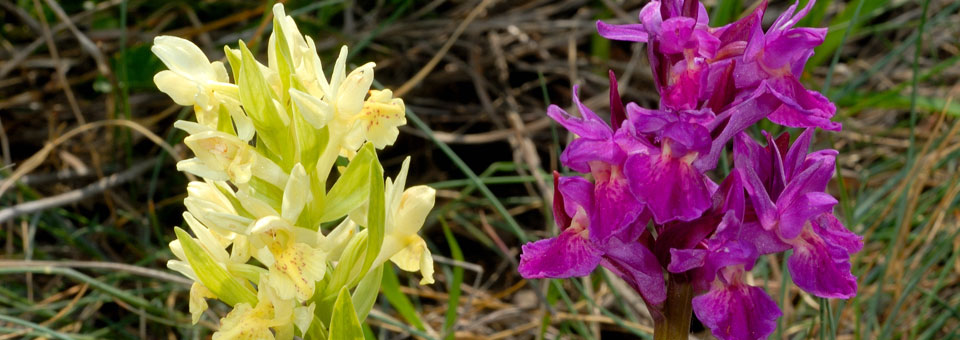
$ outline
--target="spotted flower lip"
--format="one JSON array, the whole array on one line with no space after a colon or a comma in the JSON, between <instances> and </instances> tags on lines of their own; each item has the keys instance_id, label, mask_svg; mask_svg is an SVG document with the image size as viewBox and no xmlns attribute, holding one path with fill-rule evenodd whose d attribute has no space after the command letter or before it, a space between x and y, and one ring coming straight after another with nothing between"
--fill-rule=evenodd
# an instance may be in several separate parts
<instances>
[{"instance_id":1,"label":"spotted flower lip","mask_svg":"<svg viewBox=\"0 0 960 340\"><path fill-rule=\"evenodd\" d=\"M726 284L716 284L706 293L693 298L692 303L694 311L698 318L704 325L712 330L713 335L722 340L757 339L766 339L776 328L776 321L782 314L774 301L763 289L745 284L738 276L743 274L743 269L734 269L729 273L725 273L733 278Z\"/></svg>"},{"instance_id":2,"label":"spotted flower lip","mask_svg":"<svg viewBox=\"0 0 960 340\"><path fill-rule=\"evenodd\" d=\"M757 216L758 226L752 233L756 239L766 240L765 244L773 251L792 248L794 252L788 260L788 269L799 287L817 296L828 298L848 298L854 296L857 290L856 278L850 272L850 255L862 249L862 238L847 230L831 212L837 200L825 193L826 185L833 173L836 151L829 150L807 153L813 133L811 128L802 133L788 150L782 151L790 137L786 134L776 140L767 135L767 147L761 147L749 137L739 137L735 143L734 156L736 167L742 171L746 188Z\"/></svg>"},{"instance_id":3,"label":"spotted flower lip","mask_svg":"<svg viewBox=\"0 0 960 340\"><path fill-rule=\"evenodd\" d=\"M593 184L581 177L561 177L555 172L555 202L561 202L562 208L555 211L563 229L558 236L533 242L523 245L518 270L524 278L561 278L587 276L599 265L603 265L622 278L638 291L647 303L659 305L667 298L660 266L652 252L636 238L629 240L613 237L603 244L595 243L589 235L597 228L595 215L606 213L614 209L598 208Z\"/></svg>"}]
</instances>

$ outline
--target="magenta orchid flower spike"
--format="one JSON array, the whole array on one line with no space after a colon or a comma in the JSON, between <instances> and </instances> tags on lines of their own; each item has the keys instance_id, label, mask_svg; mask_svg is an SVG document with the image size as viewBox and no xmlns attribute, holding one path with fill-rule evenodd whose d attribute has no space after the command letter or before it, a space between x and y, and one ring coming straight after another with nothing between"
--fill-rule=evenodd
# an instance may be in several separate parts
<instances>
[{"instance_id":1,"label":"magenta orchid flower spike","mask_svg":"<svg viewBox=\"0 0 960 340\"><path fill-rule=\"evenodd\" d=\"M749 273L760 256L793 250L786 263L796 286L813 295L825 298L850 298L857 294L857 282L851 271L850 256L862 248L862 238L848 230L833 213L837 200L825 191L835 169L836 150L809 151L815 129L840 130L841 124L830 120L836 111L834 104L817 92L806 89L799 81L806 62L825 38L826 29L794 27L814 6L812 0L798 11L798 3L791 6L765 30L760 23L767 8L765 1L742 19L722 27L709 27L706 7L694 0L653 0L639 12L639 23L620 25L597 22L598 34L609 39L646 43L655 86L661 98L657 109L622 102L614 74L610 72L610 124L579 101L577 86L572 95L580 116L571 115L552 104L546 113L576 137L561 154L561 162L574 171L591 175L592 181L578 176L562 177L555 172L554 215L560 229L559 236L523 245L519 271L525 278L564 278L588 275L601 265L626 281L641 295L655 321L655 339L687 338L691 312L721 340L766 339L774 330L782 311L763 288L750 285ZM785 127L805 128L792 144L788 133L775 138L764 132L765 146L744 131L764 118ZM714 170L731 143L733 164L730 174L715 181Z\"/></svg>"}]
</instances>

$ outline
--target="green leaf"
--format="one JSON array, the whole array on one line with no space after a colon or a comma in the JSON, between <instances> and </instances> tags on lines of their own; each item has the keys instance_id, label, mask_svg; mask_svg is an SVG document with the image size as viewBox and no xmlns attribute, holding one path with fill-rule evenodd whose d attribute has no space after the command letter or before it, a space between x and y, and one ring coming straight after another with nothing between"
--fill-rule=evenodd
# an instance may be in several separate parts
<instances>
[{"instance_id":1,"label":"green leaf","mask_svg":"<svg viewBox=\"0 0 960 340\"><path fill-rule=\"evenodd\" d=\"M345 286L340 291L339 295L335 303L331 320L328 339L345 339L356 340L364 338L363 331L358 319L349 291Z\"/></svg>"},{"instance_id":2,"label":"green leaf","mask_svg":"<svg viewBox=\"0 0 960 340\"><path fill-rule=\"evenodd\" d=\"M223 268L185 231L178 227L174 230L182 246L188 262L195 272L203 285L213 293L221 300L232 306L238 303L247 303L251 306L255 306L258 300L256 294L248 287L232 276Z\"/></svg>"},{"instance_id":3,"label":"green leaf","mask_svg":"<svg viewBox=\"0 0 960 340\"><path fill-rule=\"evenodd\" d=\"M464 273L464 268L456 265L453 269L453 277L449 285L448 290L449 294L447 311L443 330L446 335L446 339L454 339L453 327L455 326L458 314L457 310L461 293L461 285L463 281ZM464 261L464 257L461 249L443 217L437 219L442 225L445 237L450 248L452 259L459 261Z\"/></svg>"},{"instance_id":4,"label":"green leaf","mask_svg":"<svg viewBox=\"0 0 960 340\"><path fill-rule=\"evenodd\" d=\"M370 181L369 201L367 213L367 229L368 233L366 255L360 272L365 274L379 254L383 243L385 230L385 199L383 173L380 163L374 152L370 168ZM372 148L372 144L369 143L365 146Z\"/></svg>"},{"instance_id":5,"label":"green leaf","mask_svg":"<svg viewBox=\"0 0 960 340\"><path fill-rule=\"evenodd\" d=\"M345 248L339 260L330 277L330 281L326 283L323 293L319 295L320 300L317 308L322 309L326 302L331 302L339 290L343 287L348 287L352 277L361 275L359 270L365 255L365 251L367 232L360 232L351 239Z\"/></svg>"},{"instance_id":6,"label":"green leaf","mask_svg":"<svg viewBox=\"0 0 960 340\"><path fill-rule=\"evenodd\" d=\"M245 209L236 197L232 190L220 185L214 185L221 193L224 196L230 201L232 207L236 210L238 215L244 217L252 219L256 219L256 217L254 216Z\"/></svg>"},{"instance_id":7,"label":"green leaf","mask_svg":"<svg viewBox=\"0 0 960 340\"><path fill-rule=\"evenodd\" d=\"M370 177L371 171L370 167L374 166L376 155L372 144L367 143L351 161L347 168L326 195L324 211L320 219L320 223L331 221L340 218L363 204L368 198L371 182Z\"/></svg>"},{"instance_id":8,"label":"green leaf","mask_svg":"<svg viewBox=\"0 0 960 340\"><path fill-rule=\"evenodd\" d=\"M326 327L319 317L315 315L306 334L305 339L318 340L326 340L327 338L328 331Z\"/></svg>"},{"instance_id":9,"label":"green leaf","mask_svg":"<svg viewBox=\"0 0 960 340\"><path fill-rule=\"evenodd\" d=\"M241 67L238 80L239 94L244 109L252 120L257 133L258 143L262 141L267 148L281 159L274 159L271 154L266 155L287 171L294 165L294 152L288 130L289 118L286 113L279 112L275 106L276 94L267 82L260 68L260 64L256 60L243 41L240 41L241 61Z\"/></svg>"},{"instance_id":10,"label":"green leaf","mask_svg":"<svg viewBox=\"0 0 960 340\"><path fill-rule=\"evenodd\" d=\"M220 105L218 112L217 130L223 132L233 135L237 134L234 128L231 117L226 105Z\"/></svg>"},{"instance_id":11,"label":"green leaf","mask_svg":"<svg viewBox=\"0 0 960 340\"><path fill-rule=\"evenodd\" d=\"M365 320L370 311L373 307L378 296L383 274L382 267L378 267L369 271L360 282L354 291L352 296L354 301L356 301L357 315L361 321Z\"/></svg>"},{"instance_id":12,"label":"green leaf","mask_svg":"<svg viewBox=\"0 0 960 340\"><path fill-rule=\"evenodd\" d=\"M369 324L364 323L363 326L364 333L365 337L366 340L376 340L377 338Z\"/></svg>"},{"instance_id":13,"label":"green leaf","mask_svg":"<svg viewBox=\"0 0 960 340\"><path fill-rule=\"evenodd\" d=\"M383 266L384 274L383 273L382 287L383 295L398 313L411 325L422 331L426 329L416 310L405 294L400 291L399 286L399 281L395 272L392 266Z\"/></svg>"},{"instance_id":14,"label":"green leaf","mask_svg":"<svg viewBox=\"0 0 960 340\"><path fill-rule=\"evenodd\" d=\"M249 183L251 189L256 198L258 198L269 205L274 209L278 211L281 210L283 194L284 193L283 189L274 185L255 176L253 176L248 183Z\"/></svg>"},{"instance_id":15,"label":"green leaf","mask_svg":"<svg viewBox=\"0 0 960 340\"><path fill-rule=\"evenodd\" d=\"M275 40L274 50L275 60L282 86L281 95L281 103L287 103L289 96L290 81L293 73L292 67L293 63L291 54L286 37L279 22L280 18L274 16L273 25L273 36Z\"/></svg>"},{"instance_id":16,"label":"green leaf","mask_svg":"<svg viewBox=\"0 0 960 340\"><path fill-rule=\"evenodd\" d=\"M300 107L297 105L290 105L290 109L292 114L292 131L298 144L299 155L300 159L299 162L303 164L310 175L316 173L316 165L321 155L329 142L329 128L325 126L319 129L314 128L314 126L308 122L300 112ZM292 78L290 87L294 89L305 91L301 83L296 78ZM314 192L315 197L318 193Z\"/></svg>"},{"instance_id":17,"label":"green leaf","mask_svg":"<svg viewBox=\"0 0 960 340\"><path fill-rule=\"evenodd\" d=\"M230 49L228 45L224 45L224 52L231 70L233 77L234 81L238 82L242 63L242 57L235 52L235 50Z\"/></svg>"}]
</instances>

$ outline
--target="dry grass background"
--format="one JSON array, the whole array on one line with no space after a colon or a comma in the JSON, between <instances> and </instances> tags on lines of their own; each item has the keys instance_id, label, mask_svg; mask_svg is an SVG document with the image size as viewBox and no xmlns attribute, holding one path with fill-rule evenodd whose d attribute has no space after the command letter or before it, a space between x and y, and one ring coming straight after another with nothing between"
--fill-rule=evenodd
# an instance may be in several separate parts
<instances>
[{"instance_id":1,"label":"dry grass background","mask_svg":"<svg viewBox=\"0 0 960 340\"><path fill-rule=\"evenodd\" d=\"M401 94L408 106L432 131L408 124L396 145L380 155L388 173L395 172L404 154L414 156L410 182L438 188L438 206L423 230L438 261L438 284L422 287L403 273L395 284L384 284L385 296L369 319L373 334L383 339L454 337L464 339L600 338L649 337L651 324L637 297L614 276L601 272L582 280L526 282L514 272L522 240L545 238L555 232L547 209L552 193L548 172L559 168L558 153L569 138L544 116L547 102L570 107L572 85L579 84L587 105L602 113L607 105L607 69L617 73L624 99L650 107L657 102L642 46L599 39L594 30L596 18L632 23L645 0L557 1L434 0L430 1L379 0L358 2L290 0L286 4L304 32L315 38L323 60L331 60L340 44L350 45L353 61L376 61L377 80ZM175 170L175 161L190 155L172 121L192 115L154 88L151 76L163 66L148 50L153 37L163 33L193 40L214 59L223 57L222 46L243 39L261 53L269 28L268 3L237 1L100 1L0 0L0 175L4 179L0 188L0 338L205 338L226 310L216 304L196 328L185 321L187 281L165 269L173 227L180 224L187 178ZM950 0L870 0L845 2L822 0L823 12L806 23L830 27L834 49L823 48L803 79L810 89L821 89L838 104L843 133L819 133L817 146L840 149L839 173L831 190L842 200L838 212L849 228L866 237L866 247L855 257L853 269L860 279L860 296L850 301L824 301L801 292L784 277L782 256L767 256L755 268L753 282L765 286L784 311L775 338L886 339L943 339L960 337L960 220L958 207L960 146L957 94L960 75L960 3ZM734 18L754 1L705 0L715 19ZM766 22L789 5L788 1L772 0ZM693 338L711 338L695 321Z\"/></svg>"}]
</instances>

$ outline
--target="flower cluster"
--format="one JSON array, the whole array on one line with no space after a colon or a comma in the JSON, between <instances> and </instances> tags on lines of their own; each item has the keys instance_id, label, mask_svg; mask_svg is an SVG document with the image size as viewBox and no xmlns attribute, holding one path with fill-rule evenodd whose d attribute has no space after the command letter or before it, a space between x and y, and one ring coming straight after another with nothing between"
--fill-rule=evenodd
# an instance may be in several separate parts
<instances>
[{"instance_id":1,"label":"flower cluster","mask_svg":"<svg viewBox=\"0 0 960 340\"><path fill-rule=\"evenodd\" d=\"M177 164L178 169L204 178L188 184L184 218L194 236L177 227L177 239L169 245L178 260L170 260L167 266L194 280L188 304L195 323L207 307L206 298L216 298L234 307L222 320L214 339L291 339L296 334L312 338L330 338L359 330L343 328L359 324L332 320L363 320L376 298L385 261L391 260L404 270L422 272L422 284L433 283L433 261L424 241L417 234L434 203L435 191L427 186L405 187L409 157L395 179L385 178L376 151L395 142L399 125L405 124L405 104L389 90L372 90L374 63L368 63L346 73L347 47L343 47L329 77L325 75L313 40L301 33L279 3L273 7L273 33L268 40L268 65L259 63L241 40L237 49L224 47L235 84L223 63L209 61L199 48L184 38L158 36L152 49L168 68L154 76L155 84L178 104L195 107L197 122L179 121L174 125L190 134L184 141L196 156Z\"/></svg>"},{"instance_id":2,"label":"flower cluster","mask_svg":"<svg viewBox=\"0 0 960 340\"><path fill-rule=\"evenodd\" d=\"M654 81L661 98L658 109L645 109L633 103L623 106L612 71L610 75L610 126L581 102L573 91L581 117L571 116L556 106L550 106L547 114L578 137L563 151L561 162L574 171L591 174L592 182L580 177L562 177L555 173L554 215L562 231L555 237L523 245L519 271L526 278L555 278L585 276L600 264L630 283L645 301L657 321L662 320L668 290L665 277L693 288L692 309L700 320L720 339L764 339L772 332L781 310L762 289L751 285L747 274L761 255L792 250L787 267L797 286L818 297L849 298L857 294L856 278L851 274L849 257L863 246L861 238L847 230L831 212L837 201L825 191L835 169L836 150L808 151L815 129L840 130L840 124L830 121L836 107L821 94L807 89L798 81L807 59L823 40L827 29L793 27L812 8L813 0L800 10L795 3L766 30L761 27L766 2L741 20L722 27L709 27L706 9L695 0L653 0L640 11L640 24L614 25L597 22L599 34L609 39L646 43ZM744 131L764 118L785 127L806 128L791 145L788 133L774 139L767 133L764 147ZM717 183L708 175L732 141L734 165L729 175Z\"/></svg>"}]
</instances>

